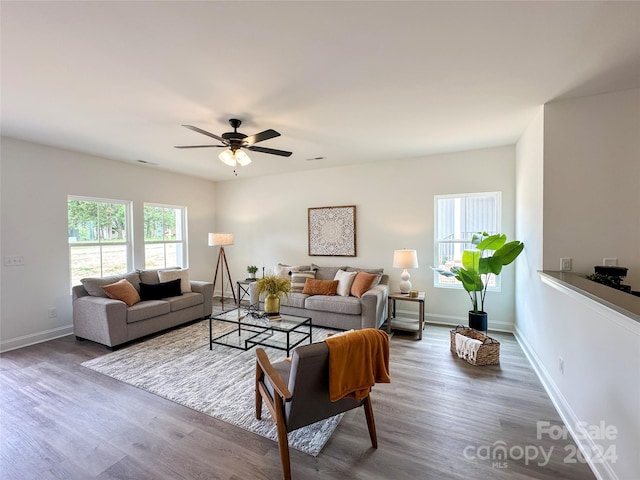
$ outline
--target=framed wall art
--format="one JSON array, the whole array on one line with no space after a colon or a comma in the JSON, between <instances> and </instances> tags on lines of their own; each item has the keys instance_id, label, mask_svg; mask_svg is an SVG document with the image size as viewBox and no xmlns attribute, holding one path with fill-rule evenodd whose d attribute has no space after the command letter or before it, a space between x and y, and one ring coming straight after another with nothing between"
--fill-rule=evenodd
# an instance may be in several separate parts
<instances>
[{"instance_id":1,"label":"framed wall art","mask_svg":"<svg viewBox=\"0 0 640 480\"><path fill-rule=\"evenodd\" d=\"M346 206L308 208L308 256L356 256L356 206Z\"/></svg>"}]
</instances>

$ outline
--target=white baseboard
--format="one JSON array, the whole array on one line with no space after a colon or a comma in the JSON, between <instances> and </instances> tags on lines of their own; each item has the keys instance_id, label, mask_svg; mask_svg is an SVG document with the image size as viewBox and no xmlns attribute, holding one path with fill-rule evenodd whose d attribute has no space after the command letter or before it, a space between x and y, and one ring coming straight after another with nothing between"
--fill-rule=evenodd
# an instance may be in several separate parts
<instances>
[{"instance_id":1,"label":"white baseboard","mask_svg":"<svg viewBox=\"0 0 640 480\"><path fill-rule=\"evenodd\" d=\"M426 313L425 316L425 321L429 323L441 325L449 325L454 326L461 325L465 326L468 325L468 316L437 315ZM490 321L489 322L489 331L495 331L499 332L512 333L514 329L513 323ZM402 315L412 318L410 314L404 314ZM417 316L414 312L413 317L417 318Z\"/></svg>"},{"instance_id":2,"label":"white baseboard","mask_svg":"<svg viewBox=\"0 0 640 480\"><path fill-rule=\"evenodd\" d=\"M577 416L560 391L549 373L517 327L516 326L514 335L552 402L556 410L562 419L565 425L581 452L595 452L599 451L597 446L594 441L589 435L579 434L575 427L580 424L580 420ZM584 455L592 471L598 480L618 480L616 473L606 459L598 459L599 464L593 462L594 455Z\"/></svg>"},{"instance_id":3,"label":"white baseboard","mask_svg":"<svg viewBox=\"0 0 640 480\"><path fill-rule=\"evenodd\" d=\"M73 334L73 325L69 323L69 325L22 336L6 340L0 341L0 353L28 346L68 335Z\"/></svg>"}]
</instances>

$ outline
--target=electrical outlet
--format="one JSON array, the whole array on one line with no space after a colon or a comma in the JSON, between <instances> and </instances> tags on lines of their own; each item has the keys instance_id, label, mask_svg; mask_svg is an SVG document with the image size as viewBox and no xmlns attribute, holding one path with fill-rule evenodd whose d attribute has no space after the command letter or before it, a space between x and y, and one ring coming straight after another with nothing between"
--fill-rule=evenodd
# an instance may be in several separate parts
<instances>
[{"instance_id":1,"label":"electrical outlet","mask_svg":"<svg viewBox=\"0 0 640 480\"><path fill-rule=\"evenodd\" d=\"M618 264L618 259L616 258L605 258L607 257L603 258L603 266L617 266Z\"/></svg>"},{"instance_id":2,"label":"electrical outlet","mask_svg":"<svg viewBox=\"0 0 640 480\"><path fill-rule=\"evenodd\" d=\"M48 309L48 318L56 318L57 316L57 311L55 307L52 307Z\"/></svg>"},{"instance_id":3,"label":"electrical outlet","mask_svg":"<svg viewBox=\"0 0 640 480\"><path fill-rule=\"evenodd\" d=\"M24 264L24 257L20 255L16 256L4 256L4 265L7 266L23 266Z\"/></svg>"},{"instance_id":4,"label":"electrical outlet","mask_svg":"<svg viewBox=\"0 0 640 480\"><path fill-rule=\"evenodd\" d=\"M559 369L561 374L564 375L564 359L561 357L559 357Z\"/></svg>"},{"instance_id":5,"label":"electrical outlet","mask_svg":"<svg viewBox=\"0 0 640 480\"><path fill-rule=\"evenodd\" d=\"M561 271L571 271L572 269L572 259L570 258L561 258L561 268L560 266Z\"/></svg>"}]
</instances>

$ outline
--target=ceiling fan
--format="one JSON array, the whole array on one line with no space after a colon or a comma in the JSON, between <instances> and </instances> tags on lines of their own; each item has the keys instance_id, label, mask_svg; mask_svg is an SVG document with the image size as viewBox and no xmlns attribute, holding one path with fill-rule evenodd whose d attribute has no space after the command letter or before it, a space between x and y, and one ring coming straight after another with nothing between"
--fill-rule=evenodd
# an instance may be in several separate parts
<instances>
[{"instance_id":1,"label":"ceiling fan","mask_svg":"<svg viewBox=\"0 0 640 480\"><path fill-rule=\"evenodd\" d=\"M191 125L181 125L184 127L194 131L213 138L223 143L219 145L203 145L177 146L174 148L201 148L220 147L228 149L219 154L219 159L224 163L230 166L235 167L238 163L241 167L247 165L252 162L249 156L241 149L245 148L251 151L289 157L292 152L256 146L253 144L280 136L280 133L272 129L269 129L254 135L248 136L237 131L242 122L237 119L230 119L229 123L235 131L224 133L220 136L206 131Z\"/></svg>"}]
</instances>

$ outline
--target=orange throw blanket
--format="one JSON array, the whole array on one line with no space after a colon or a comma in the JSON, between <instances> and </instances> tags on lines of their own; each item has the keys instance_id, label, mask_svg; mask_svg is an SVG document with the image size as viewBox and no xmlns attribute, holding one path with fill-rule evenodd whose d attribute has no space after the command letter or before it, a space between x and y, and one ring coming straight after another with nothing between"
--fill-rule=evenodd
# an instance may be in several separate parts
<instances>
[{"instance_id":1,"label":"orange throw blanket","mask_svg":"<svg viewBox=\"0 0 640 480\"><path fill-rule=\"evenodd\" d=\"M369 393L375 383L390 383L389 370L389 338L386 332L371 328L367 328L325 338L329 351L329 376L330 398L333 402L347 396L352 396L359 400L364 399Z\"/></svg>"}]
</instances>

